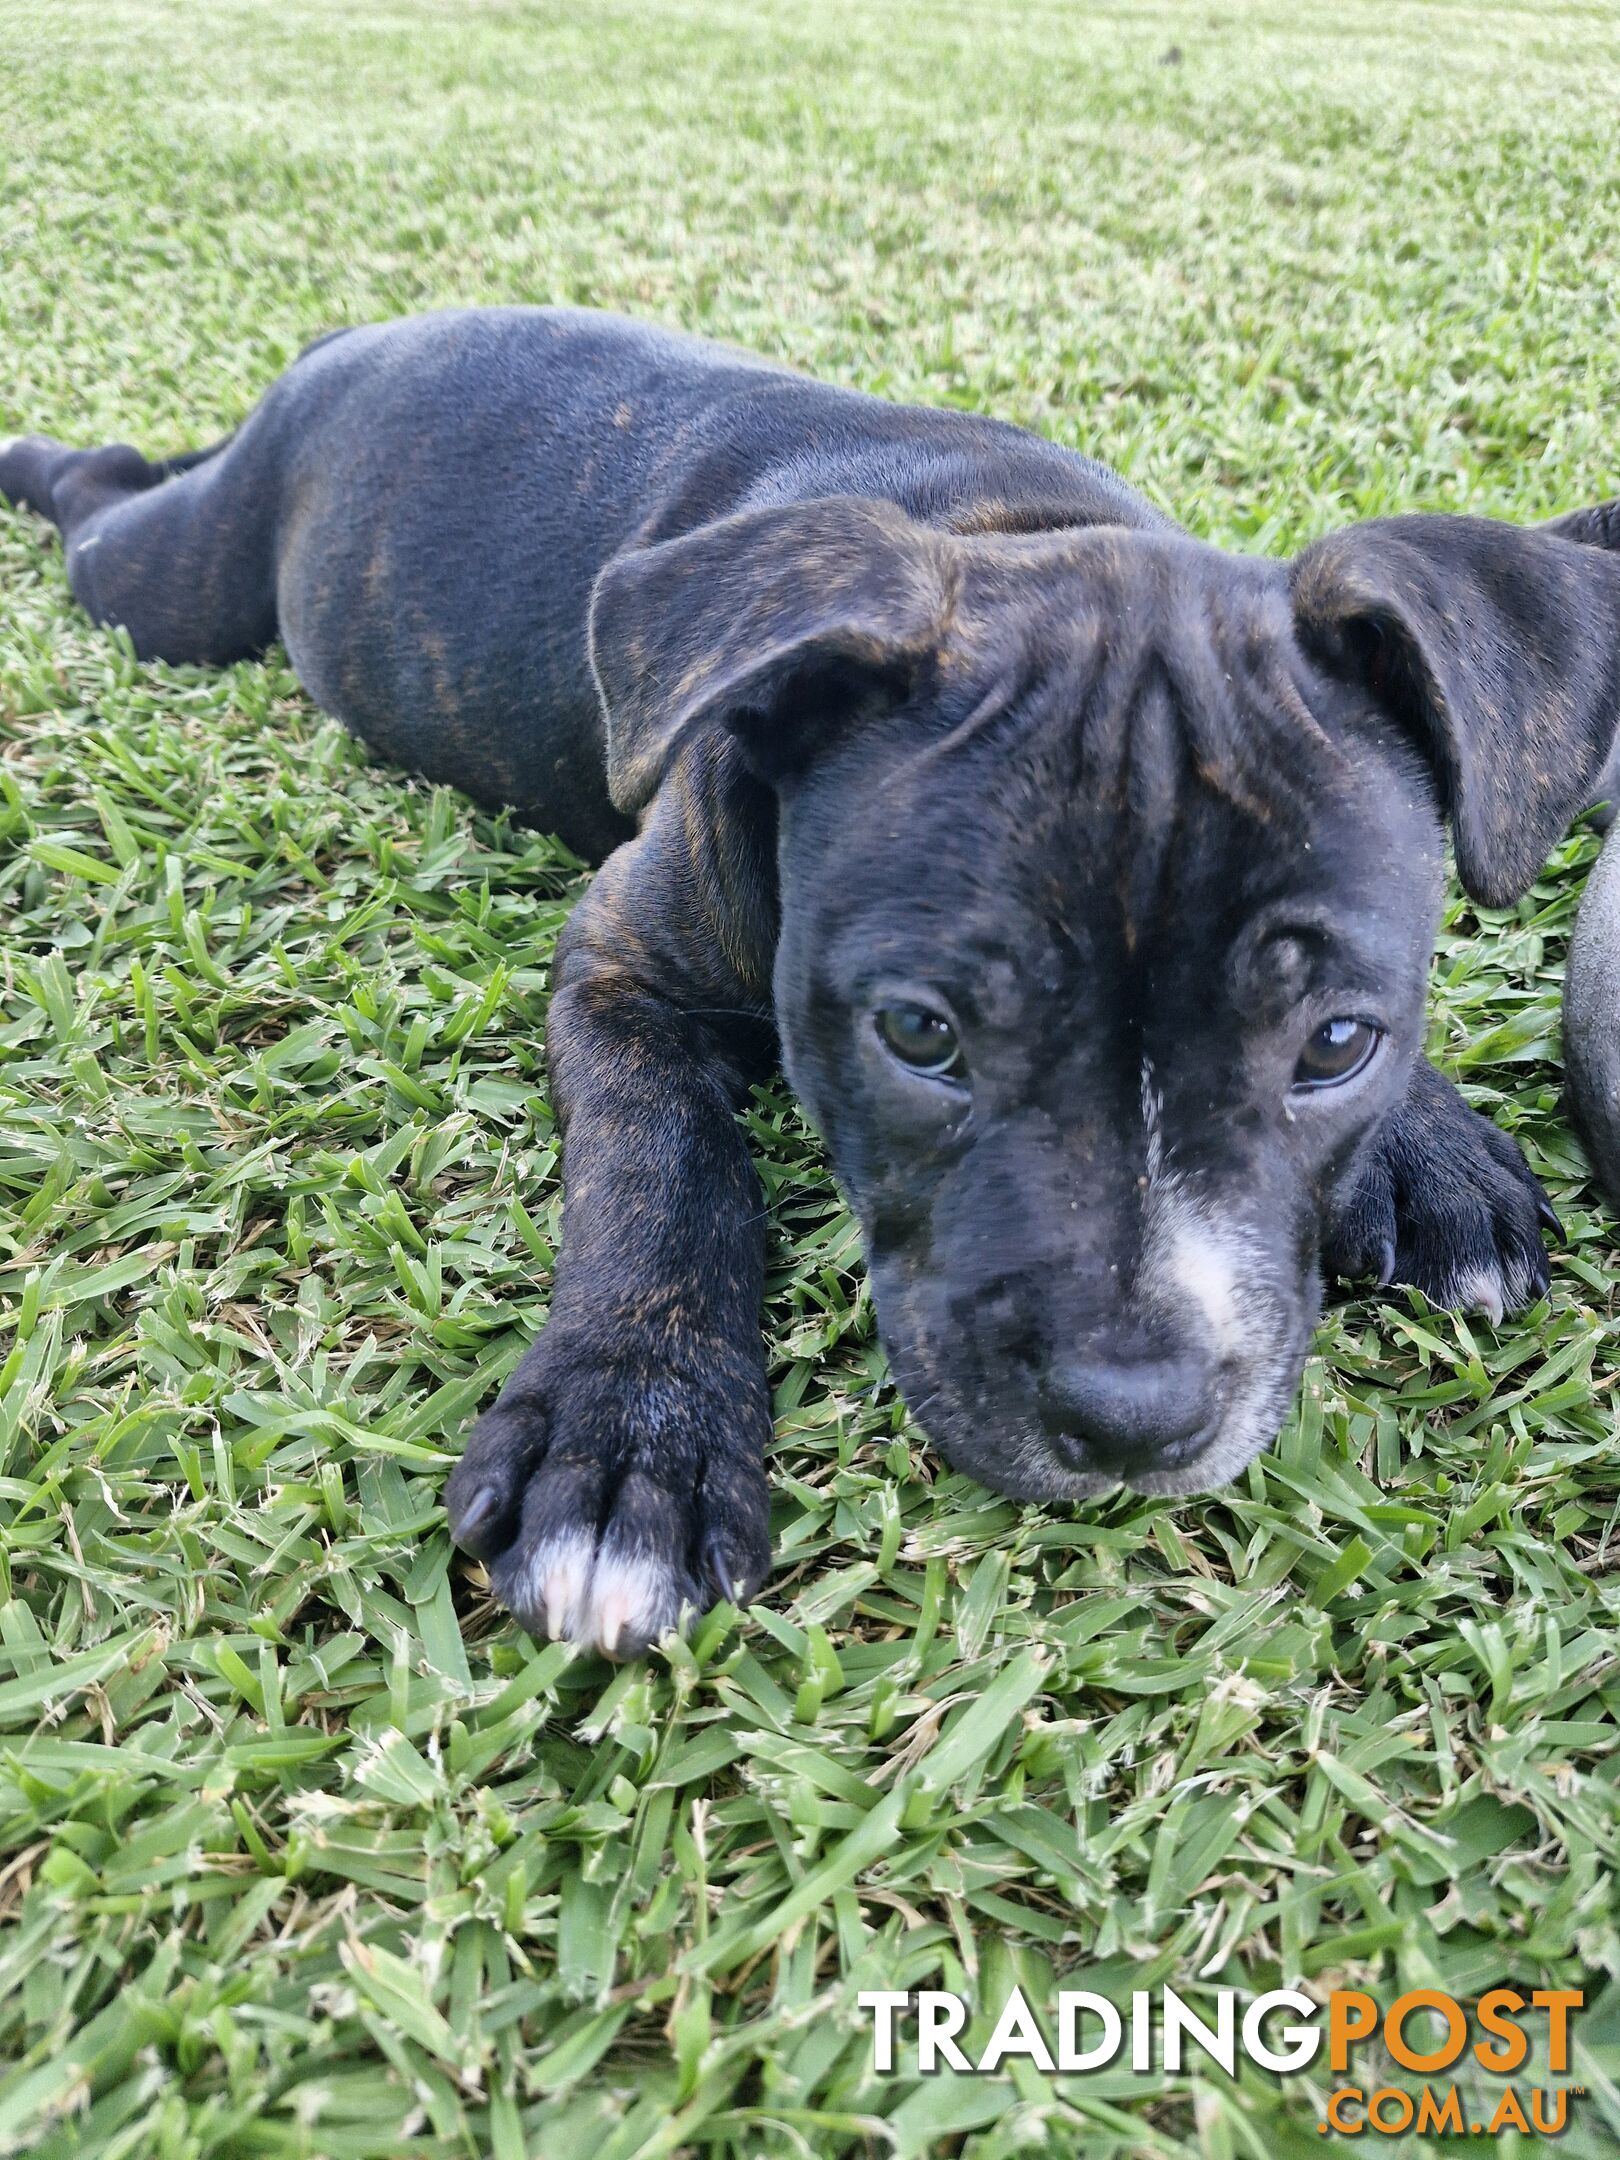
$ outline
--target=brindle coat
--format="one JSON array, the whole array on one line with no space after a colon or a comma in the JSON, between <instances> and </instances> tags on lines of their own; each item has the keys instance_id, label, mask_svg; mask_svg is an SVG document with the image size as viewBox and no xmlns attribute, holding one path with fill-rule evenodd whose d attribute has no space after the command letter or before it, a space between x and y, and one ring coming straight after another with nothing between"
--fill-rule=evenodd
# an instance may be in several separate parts
<instances>
[{"instance_id":1,"label":"brindle coat","mask_svg":"<svg viewBox=\"0 0 1620 2160\"><path fill-rule=\"evenodd\" d=\"M1521 893L1570 819L1602 792L1620 699L1620 574L1601 513L1535 534L1476 519L1405 516L1340 531L1290 563L1231 557L1190 538L1099 464L996 421L835 390L719 347L585 311L500 309L338 332L303 355L226 444L168 462L28 438L0 451L0 494L56 520L76 597L152 658L223 665L281 639L309 692L387 757L549 826L603 867L558 946L547 1046L567 1155L564 1235L546 1328L473 1434L447 1491L452 1527L526 1626L630 1655L715 1595L747 1597L766 1573L770 1399L758 1336L765 1221L735 1107L780 1057L818 1123L865 1232L881 1329L902 1389L949 1457L990 1484L1031 1498L1206 1487L1232 1475L1279 1428L1329 1272L1401 1280L1496 1316L1545 1292L1545 1201L1518 1153L1419 1054L1447 817L1464 885L1493 905ZM1370 1049L1353 1071L1321 1077L1333 1043ZM950 1054L923 1070L918 1035Z\"/></svg>"}]
</instances>

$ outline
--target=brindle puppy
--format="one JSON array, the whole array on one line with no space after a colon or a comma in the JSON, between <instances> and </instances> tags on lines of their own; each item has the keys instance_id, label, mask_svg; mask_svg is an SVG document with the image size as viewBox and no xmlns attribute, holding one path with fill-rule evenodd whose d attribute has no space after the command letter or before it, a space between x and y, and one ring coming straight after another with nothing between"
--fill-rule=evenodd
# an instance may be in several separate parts
<instances>
[{"instance_id":1,"label":"brindle puppy","mask_svg":"<svg viewBox=\"0 0 1620 2160\"><path fill-rule=\"evenodd\" d=\"M566 1148L565 1234L546 1328L473 1434L447 1491L452 1528L526 1627L632 1655L694 1605L751 1594L766 1573L769 1395L758 1335L765 1222L735 1107L781 1056L863 1224L883 1337L907 1400L954 1464L1006 1492L1039 1500L1215 1487L1269 1442L1287 1412L1328 1273L1416 1283L1431 1300L1503 1314L1545 1293L1547 1204L1516 1149L1421 1058L1446 818L1464 886L1492 905L1521 894L1572 817L1601 794L1620 703L1620 573L1601 517L1534 534L1475 519L1416 515L1349 528L1284 563L1230 556L1190 538L1099 465L1004 424L831 389L717 347L589 312L514 309L445 314L336 334L298 360L227 444L168 462L28 438L0 452L0 492L61 526L74 594L149 657L223 665L281 639L310 693L385 755L552 828L603 865L558 949L547 1046Z\"/></svg>"}]
</instances>

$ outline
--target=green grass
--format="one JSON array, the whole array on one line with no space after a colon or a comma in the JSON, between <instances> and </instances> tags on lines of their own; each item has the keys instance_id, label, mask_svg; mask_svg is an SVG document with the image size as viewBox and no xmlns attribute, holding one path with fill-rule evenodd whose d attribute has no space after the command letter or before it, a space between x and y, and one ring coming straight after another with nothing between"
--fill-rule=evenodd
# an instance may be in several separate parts
<instances>
[{"instance_id":1,"label":"green grass","mask_svg":"<svg viewBox=\"0 0 1620 2160\"><path fill-rule=\"evenodd\" d=\"M776 1570L757 1609L708 1621L672 1656L622 1671L523 1639L448 1545L437 1491L470 1419L544 1320L559 1193L539 1052L552 939L583 877L555 847L363 761L275 661L218 677L142 666L76 615L41 527L0 514L0 2060L0 2152L115 2160L923 2156L1320 2153L1321 2076L875 2077L858 1988L1051 1989L1359 1984L1472 1992L1502 1976L1586 1988L1566 2156L1620 2150L1620 1461L1614 1443L1616 1250L1558 1110L1557 982L1587 841L1572 841L1515 914L1450 913L1436 966L1435 1053L1526 1146L1568 1225L1549 1304L1501 1331L1405 1303L1335 1307L1280 1446L1210 1501L1023 1510L949 1475L902 1414L876 1348L851 1227L789 1102L762 1098L753 1120L773 1202ZM891 394L989 409L1101 454L1211 539L1283 552L1352 515L1426 506L1533 518L1614 492L1620 473L1620 14L1599 7L991 4L769 0L557 6L0 0L0 425L165 448L210 438L321 328L453 300L578 300L680 323Z\"/></svg>"}]
</instances>

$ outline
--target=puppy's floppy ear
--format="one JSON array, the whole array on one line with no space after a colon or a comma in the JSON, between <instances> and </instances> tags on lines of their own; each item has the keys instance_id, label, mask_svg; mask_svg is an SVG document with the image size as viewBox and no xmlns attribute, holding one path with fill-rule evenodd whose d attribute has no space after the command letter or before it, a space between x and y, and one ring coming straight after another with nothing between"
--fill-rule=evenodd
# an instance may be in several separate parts
<instances>
[{"instance_id":1,"label":"puppy's floppy ear","mask_svg":"<svg viewBox=\"0 0 1620 2160\"><path fill-rule=\"evenodd\" d=\"M589 654L606 716L609 789L617 808L633 812L649 800L678 742L698 723L717 721L739 734L757 771L774 781L805 761L830 722L876 693L902 699L941 640L949 610L948 542L891 505L857 498L830 497L739 514L610 560L596 580L590 607Z\"/></svg>"},{"instance_id":2,"label":"puppy's floppy ear","mask_svg":"<svg viewBox=\"0 0 1620 2160\"><path fill-rule=\"evenodd\" d=\"M1489 905L1505 905L1528 888L1553 845L1593 796L1620 721L1620 562L1567 527L1530 531L1474 517L1417 515L1366 522L1317 542L1296 559L1290 581L1297 628L1306 649L1329 671L1358 682L1414 730L1433 761L1453 830L1459 877L1470 894Z\"/></svg>"}]
</instances>

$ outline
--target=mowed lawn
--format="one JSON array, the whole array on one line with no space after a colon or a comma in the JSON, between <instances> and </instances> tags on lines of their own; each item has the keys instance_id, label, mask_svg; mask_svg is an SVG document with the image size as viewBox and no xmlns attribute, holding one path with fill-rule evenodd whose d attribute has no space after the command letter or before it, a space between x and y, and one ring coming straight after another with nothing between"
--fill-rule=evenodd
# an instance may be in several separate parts
<instances>
[{"instance_id":1,"label":"mowed lawn","mask_svg":"<svg viewBox=\"0 0 1620 2160\"><path fill-rule=\"evenodd\" d=\"M552 942L584 876L555 846L364 761L274 659L220 676L143 666L76 615L43 527L0 512L0 2151L60 2160L619 2159L1316 2153L1327 2076L1189 2073L876 2077L859 1989L947 1987L994 2013L1016 1979L1043 2012L1058 1987L1175 1987L1207 2015L1215 1988L1580 1986L1568 2156L1620 2150L1620 1450L1614 1438L1619 1254L1560 1112L1557 994L1588 838L1571 840L1514 912L1451 906L1436 963L1432 1051L1527 1148L1566 1222L1549 1303L1501 1329L1402 1299L1333 1305L1289 1430L1235 1487L1204 1501L1023 1509L951 1475L903 1413L877 1347L852 1226L788 1097L761 1097L750 1118L771 1199L776 1571L754 1611L718 1613L667 1656L621 1670L522 1637L447 1543L438 1490L469 1422L545 1319L560 1196L540 1052ZM1209 539L1284 553L1349 517L1422 507L1534 519L1620 490L1620 14L1606 7L739 0L552 5L294 0L0 0L0 426L167 449L214 438L319 330L446 302L556 300L634 309L887 394L992 411L1104 456Z\"/></svg>"}]
</instances>

